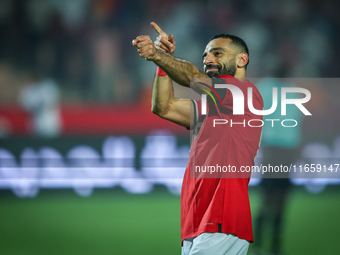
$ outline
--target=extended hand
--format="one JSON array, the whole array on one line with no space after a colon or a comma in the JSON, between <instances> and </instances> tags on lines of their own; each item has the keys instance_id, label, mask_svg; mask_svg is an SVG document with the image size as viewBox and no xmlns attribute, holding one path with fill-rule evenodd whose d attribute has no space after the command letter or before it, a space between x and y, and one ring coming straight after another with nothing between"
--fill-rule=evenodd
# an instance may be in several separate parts
<instances>
[{"instance_id":1,"label":"extended hand","mask_svg":"<svg viewBox=\"0 0 340 255\"><path fill-rule=\"evenodd\" d=\"M151 61L155 60L157 53L158 50L155 47L150 37L148 36L143 35L138 37L132 41L132 45L137 47L137 51L139 52L140 57L144 58L149 61Z\"/></svg>"},{"instance_id":2,"label":"extended hand","mask_svg":"<svg viewBox=\"0 0 340 255\"><path fill-rule=\"evenodd\" d=\"M171 55L174 55L175 47L175 43L174 38L172 34L169 37L156 23L152 22L151 21L151 25L156 31L159 35L154 43L155 47L160 50Z\"/></svg>"}]
</instances>

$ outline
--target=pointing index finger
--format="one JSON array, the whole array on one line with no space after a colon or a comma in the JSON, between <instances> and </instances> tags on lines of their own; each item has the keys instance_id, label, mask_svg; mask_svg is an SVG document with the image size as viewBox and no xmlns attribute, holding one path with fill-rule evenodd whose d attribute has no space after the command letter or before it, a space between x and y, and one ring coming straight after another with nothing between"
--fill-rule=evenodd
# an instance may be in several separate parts
<instances>
[{"instance_id":1,"label":"pointing index finger","mask_svg":"<svg viewBox=\"0 0 340 255\"><path fill-rule=\"evenodd\" d=\"M150 23L153 28L155 29L158 34L167 39L168 39L168 35L154 22L152 22Z\"/></svg>"}]
</instances>

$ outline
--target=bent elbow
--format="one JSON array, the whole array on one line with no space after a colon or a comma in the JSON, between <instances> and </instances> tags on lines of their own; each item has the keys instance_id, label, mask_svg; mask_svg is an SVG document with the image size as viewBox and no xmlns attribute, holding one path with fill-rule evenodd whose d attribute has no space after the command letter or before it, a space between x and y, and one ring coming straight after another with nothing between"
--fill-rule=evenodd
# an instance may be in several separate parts
<instances>
[{"instance_id":1,"label":"bent elbow","mask_svg":"<svg viewBox=\"0 0 340 255\"><path fill-rule=\"evenodd\" d=\"M159 115L159 111L156 107L152 107L151 112L154 114Z\"/></svg>"},{"instance_id":2,"label":"bent elbow","mask_svg":"<svg viewBox=\"0 0 340 255\"><path fill-rule=\"evenodd\" d=\"M164 119L167 119L167 117L166 117L169 111L169 108L168 107L164 108L159 107L155 106L154 107L153 105L151 110L153 114L155 114L160 117Z\"/></svg>"},{"instance_id":3,"label":"bent elbow","mask_svg":"<svg viewBox=\"0 0 340 255\"><path fill-rule=\"evenodd\" d=\"M162 117L164 115L164 111L158 107L156 106L152 106L152 110L151 108L152 113L158 116Z\"/></svg>"}]
</instances>

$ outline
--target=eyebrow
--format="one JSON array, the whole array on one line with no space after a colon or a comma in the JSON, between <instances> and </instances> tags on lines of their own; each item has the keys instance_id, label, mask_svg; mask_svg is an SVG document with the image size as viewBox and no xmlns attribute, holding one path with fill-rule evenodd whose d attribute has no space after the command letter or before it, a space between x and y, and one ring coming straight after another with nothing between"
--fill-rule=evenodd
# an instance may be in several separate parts
<instances>
[{"instance_id":1,"label":"eyebrow","mask_svg":"<svg viewBox=\"0 0 340 255\"><path fill-rule=\"evenodd\" d=\"M214 47L216 48L211 48L209 52L215 51L216 50L220 50L224 52L226 51L222 48L220 47ZM204 59L204 58L207 54L205 51L202 56L202 59Z\"/></svg>"}]
</instances>

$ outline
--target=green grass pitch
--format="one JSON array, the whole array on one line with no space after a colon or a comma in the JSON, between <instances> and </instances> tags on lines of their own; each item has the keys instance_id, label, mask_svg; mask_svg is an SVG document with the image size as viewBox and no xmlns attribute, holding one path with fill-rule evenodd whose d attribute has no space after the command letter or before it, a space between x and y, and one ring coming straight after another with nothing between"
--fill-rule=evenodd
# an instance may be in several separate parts
<instances>
[{"instance_id":1,"label":"green grass pitch","mask_svg":"<svg viewBox=\"0 0 340 255\"><path fill-rule=\"evenodd\" d=\"M17 198L9 192L1 191L0 200L0 255L38 255L42 254L57 255L117 254L122 255L151 255L156 254L169 255L180 254L180 198L171 194L159 187L150 194L140 195L131 195L119 190L95 190L93 194L87 198L80 197L70 190L41 191L36 198ZM299 255L340 254L340 191L339 187L329 187L321 194L310 194L301 188L294 190L291 195L286 210L286 221L284 227L284 241L283 250L290 255ZM259 206L260 194L257 188L250 188L249 192L254 217Z\"/></svg>"}]
</instances>

